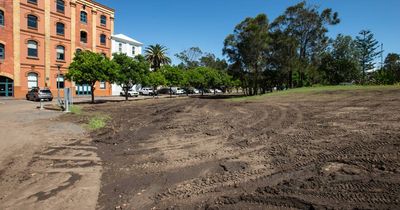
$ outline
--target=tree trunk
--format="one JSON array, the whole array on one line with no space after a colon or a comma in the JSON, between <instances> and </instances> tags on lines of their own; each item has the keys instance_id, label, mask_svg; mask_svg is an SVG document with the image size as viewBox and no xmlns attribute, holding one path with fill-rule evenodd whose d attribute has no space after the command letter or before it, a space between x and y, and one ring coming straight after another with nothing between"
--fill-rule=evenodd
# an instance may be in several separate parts
<instances>
[{"instance_id":1,"label":"tree trunk","mask_svg":"<svg viewBox=\"0 0 400 210\"><path fill-rule=\"evenodd\" d=\"M91 86L91 103L94 104L95 102L94 97L95 83L92 83Z\"/></svg>"},{"instance_id":2,"label":"tree trunk","mask_svg":"<svg viewBox=\"0 0 400 210\"><path fill-rule=\"evenodd\" d=\"M128 101L128 89L127 88L124 90L125 94L125 100Z\"/></svg>"},{"instance_id":3,"label":"tree trunk","mask_svg":"<svg viewBox=\"0 0 400 210\"><path fill-rule=\"evenodd\" d=\"M170 98L172 98L172 87L170 85Z\"/></svg>"}]
</instances>

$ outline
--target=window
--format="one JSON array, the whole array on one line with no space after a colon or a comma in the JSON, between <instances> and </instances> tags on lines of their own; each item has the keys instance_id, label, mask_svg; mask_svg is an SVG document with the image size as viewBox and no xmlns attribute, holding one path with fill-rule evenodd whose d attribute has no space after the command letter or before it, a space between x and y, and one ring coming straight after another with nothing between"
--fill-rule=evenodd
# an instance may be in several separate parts
<instances>
[{"instance_id":1,"label":"window","mask_svg":"<svg viewBox=\"0 0 400 210\"><path fill-rule=\"evenodd\" d=\"M64 76L62 75L58 75L57 80L57 88L60 88L61 89L65 87L64 78Z\"/></svg>"},{"instance_id":2,"label":"window","mask_svg":"<svg viewBox=\"0 0 400 210\"><path fill-rule=\"evenodd\" d=\"M5 46L4 45L0 43L0 58L1 60L5 59Z\"/></svg>"},{"instance_id":3,"label":"window","mask_svg":"<svg viewBox=\"0 0 400 210\"><path fill-rule=\"evenodd\" d=\"M56 5L57 12L64 13L65 9L64 1L62 0L57 0Z\"/></svg>"},{"instance_id":4,"label":"window","mask_svg":"<svg viewBox=\"0 0 400 210\"><path fill-rule=\"evenodd\" d=\"M65 33L65 25L62 23L58 22L56 25L56 29L57 35L64 35Z\"/></svg>"},{"instance_id":5,"label":"window","mask_svg":"<svg viewBox=\"0 0 400 210\"><path fill-rule=\"evenodd\" d=\"M102 45L106 45L106 35L102 34L100 36L100 42Z\"/></svg>"},{"instance_id":6,"label":"window","mask_svg":"<svg viewBox=\"0 0 400 210\"><path fill-rule=\"evenodd\" d=\"M119 52L122 53L122 43L119 43Z\"/></svg>"},{"instance_id":7,"label":"window","mask_svg":"<svg viewBox=\"0 0 400 210\"><path fill-rule=\"evenodd\" d=\"M65 60L65 47L60 45L59 46L58 45L56 49L57 55L57 60L63 60L61 61Z\"/></svg>"},{"instance_id":8,"label":"window","mask_svg":"<svg viewBox=\"0 0 400 210\"><path fill-rule=\"evenodd\" d=\"M132 55L135 55L135 46L132 46Z\"/></svg>"},{"instance_id":9,"label":"window","mask_svg":"<svg viewBox=\"0 0 400 210\"><path fill-rule=\"evenodd\" d=\"M80 53L81 51L82 53L82 50L78 48L77 50L76 48L76 54Z\"/></svg>"},{"instance_id":10,"label":"window","mask_svg":"<svg viewBox=\"0 0 400 210\"><path fill-rule=\"evenodd\" d=\"M33 73L28 73L28 89L31 90L33 88L38 87L38 74L31 72Z\"/></svg>"},{"instance_id":11,"label":"window","mask_svg":"<svg viewBox=\"0 0 400 210\"><path fill-rule=\"evenodd\" d=\"M100 84L100 89L106 89L106 82L105 81L101 81Z\"/></svg>"},{"instance_id":12,"label":"window","mask_svg":"<svg viewBox=\"0 0 400 210\"><path fill-rule=\"evenodd\" d=\"M81 22L86 24L87 22L87 13L83 11L81 11L80 16L80 18Z\"/></svg>"},{"instance_id":13,"label":"window","mask_svg":"<svg viewBox=\"0 0 400 210\"><path fill-rule=\"evenodd\" d=\"M5 23L4 17L4 13L1 9L0 11L0 26L4 26L4 21Z\"/></svg>"},{"instance_id":14,"label":"window","mask_svg":"<svg viewBox=\"0 0 400 210\"><path fill-rule=\"evenodd\" d=\"M27 18L28 22L27 20L28 28L30 28L37 29L38 25L38 18L36 16L32 15L28 15Z\"/></svg>"},{"instance_id":15,"label":"window","mask_svg":"<svg viewBox=\"0 0 400 210\"><path fill-rule=\"evenodd\" d=\"M105 15L101 15L100 20L100 22L102 26L106 26L107 22L107 17Z\"/></svg>"},{"instance_id":16,"label":"window","mask_svg":"<svg viewBox=\"0 0 400 210\"><path fill-rule=\"evenodd\" d=\"M84 43L87 43L87 33L85 31L81 31L80 34L80 41Z\"/></svg>"},{"instance_id":17,"label":"window","mask_svg":"<svg viewBox=\"0 0 400 210\"><path fill-rule=\"evenodd\" d=\"M38 57L38 43L35 41L32 40L28 41L28 57Z\"/></svg>"},{"instance_id":18,"label":"window","mask_svg":"<svg viewBox=\"0 0 400 210\"><path fill-rule=\"evenodd\" d=\"M102 57L105 58L108 56L104 53L101 53Z\"/></svg>"},{"instance_id":19,"label":"window","mask_svg":"<svg viewBox=\"0 0 400 210\"><path fill-rule=\"evenodd\" d=\"M37 0L28 0L28 3L37 4Z\"/></svg>"}]
</instances>

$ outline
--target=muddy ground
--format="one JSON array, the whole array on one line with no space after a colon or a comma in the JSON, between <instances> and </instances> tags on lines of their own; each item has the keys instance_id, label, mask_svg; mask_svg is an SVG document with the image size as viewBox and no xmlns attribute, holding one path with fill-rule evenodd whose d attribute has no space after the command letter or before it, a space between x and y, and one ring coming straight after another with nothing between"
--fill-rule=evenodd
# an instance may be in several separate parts
<instances>
[{"instance_id":1,"label":"muddy ground","mask_svg":"<svg viewBox=\"0 0 400 210\"><path fill-rule=\"evenodd\" d=\"M104 112L113 118L106 127L91 134L103 165L102 185L98 205L98 209L305 209L400 209L400 93L399 89L387 90L334 91L269 97L261 100L238 102L219 99L204 99L198 98L153 100L137 102L103 104L91 107L90 112Z\"/></svg>"}]
</instances>

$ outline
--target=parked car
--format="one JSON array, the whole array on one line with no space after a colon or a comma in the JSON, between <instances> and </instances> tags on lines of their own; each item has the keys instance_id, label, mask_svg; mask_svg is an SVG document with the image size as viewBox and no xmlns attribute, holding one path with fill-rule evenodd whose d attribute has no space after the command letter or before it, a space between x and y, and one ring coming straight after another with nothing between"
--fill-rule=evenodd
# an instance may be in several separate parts
<instances>
[{"instance_id":1,"label":"parked car","mask_svg":"<svg viewBox=\"0 0 400 210\"><path fill-rule=\"evenodd\" d=\"M177 95L184 94L185 93L183 88L177 87L172 87L171 90L172 90L172 94Z\"/></svg>"},{"instance_id":2,"label":"parked car","mask_svg":"<svg viewBox=\"0 0 400 210\"><path fill-rule=\"evenodd\" d=\"M43 99L44 100L52 101L53 100L53 96L50 90L47 88L39 89L41 88L32 88L26 95L26 99L28 100L35 101L39 101Z\"/></svg>"},{"instance_id":3,"label":"parked car","mask_svg":"<svg viewBox=\"0 0 400 210\"><path fill-rule=\"evenodd\" d=\"M141 95L153 95L154 93L153 89L151 88L145 87L141 89L140 88L139 93Z\"/></svg>"},{"instance_id":4,"label":"parked car","mask_svg":"<svg viewBox=\"0 0 400 210\"><path fill-rule=\"evenodd\" d=\"M192 94L198 94L201 92L197 89L193 88L185 88L184 91L185 93Z\"/></svg>"},{"instance_id":5,"label":"parked car","mask_svg":"<svg viewBox=\"0 0 400 210\"><path fill-rule=\"evenodd\" d=\"M161 94L171 94L171 92L170 88L162 88L156 91L158 92L156 93Z\"/></svg>"},{"instance_id":6,"label":"parked car","mask_svg":"<svg viewBox=\"0 0 400 210\"><path fill-rule=\"evenodd\" d=\"M127 93L128 97L138 97L139 96L139 92L135 91L137 90L129 89ZM125 92L123 91L121 91L120 94L120 96L125 96Z\"/></svg>"}]
</instances>

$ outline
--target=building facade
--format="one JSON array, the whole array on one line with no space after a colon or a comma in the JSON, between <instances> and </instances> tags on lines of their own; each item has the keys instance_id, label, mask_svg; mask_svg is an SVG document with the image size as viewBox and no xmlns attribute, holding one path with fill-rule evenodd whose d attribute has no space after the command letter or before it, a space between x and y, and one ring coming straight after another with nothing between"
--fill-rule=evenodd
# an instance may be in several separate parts
<instances>
[{"instance_id":1,"label":"building facade","mask_svg":"<svg viewBox=\"0 0 400 210\"><path fill-rule=\"evenodd\" d=\"M73 84L63 79L76 52L82 50L88 50L104 54L109 57L111 56L111 38L114 28L114 10L91 0L0 0L0 97L4 96L20 98L24 98L29 89L36 87L49 87L53 93L59 88L71 87L76 89L76 94L90 94L90 89L84 84ZM111 85L103 82L98 82L95 95L111 95Z\"/></svg>"},{"instance_id":2,"label":"building facade","mask_svg":"<svg viewBox=\"0 0 400 210\"><path fill-rule=\"evenodd\" d=\"M121 53L125 54L130 57L134 58L135 56L140 55L142 54L142 50L143 44L125 35L121 34L115 34L117 35L112 35L111 39L112 45L112 53ZM116 84L112 84L112 95L119 95L122 91L122 87ZM138 90L139 90L140 86L136 85L132 88Z\"/></svg>"}]
</instances>

